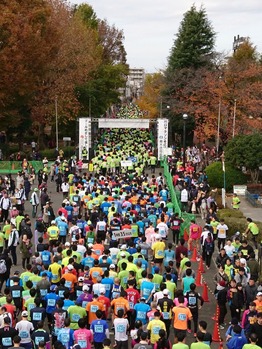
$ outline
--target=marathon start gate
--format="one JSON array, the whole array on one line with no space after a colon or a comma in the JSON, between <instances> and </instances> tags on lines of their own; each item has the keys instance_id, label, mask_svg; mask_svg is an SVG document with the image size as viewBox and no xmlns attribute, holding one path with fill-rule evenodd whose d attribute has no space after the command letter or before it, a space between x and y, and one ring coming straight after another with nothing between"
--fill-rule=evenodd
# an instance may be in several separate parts
<instances>
[{"instance_id":1,"label":"marathon start gate","mask_svg":"<svg viewBox=\"0 0 262 349\"><path fill-rule=\"evenodd\" d=\"M92 128L91 126L92 122L98 123L98 128L116 128L120 129L123 128L128 129L132 128L141 129L149 129L151 123L157 123L157 142L158 160L162 160L166 154L165 152L168 147L168 126L169 120L164 118L152 119L132 119L118 118L114 119L110 118L79 118L79 158L83 159L82 158L82 151L84 147L88 150L92 147ZM87 160L90 160L88 151Z\"/></svg>"}]
</instances>

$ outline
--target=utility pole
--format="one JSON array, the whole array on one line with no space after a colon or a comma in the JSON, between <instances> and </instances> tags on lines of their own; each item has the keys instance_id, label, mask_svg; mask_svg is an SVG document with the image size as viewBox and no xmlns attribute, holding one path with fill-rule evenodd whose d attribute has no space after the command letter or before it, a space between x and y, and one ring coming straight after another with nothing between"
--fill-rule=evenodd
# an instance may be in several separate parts
<instances>
[{"instance_id":1,"label":"utility pole","mask_svg":"<svg viewBox=\"0 0 262 349\"><path fill-rule=\"evenodd\" d=\"M56 125L56 146L57 152L59 148L58 133L58 99L56 95L55 100L55 109Z\"/></svg>"}]
</instances>

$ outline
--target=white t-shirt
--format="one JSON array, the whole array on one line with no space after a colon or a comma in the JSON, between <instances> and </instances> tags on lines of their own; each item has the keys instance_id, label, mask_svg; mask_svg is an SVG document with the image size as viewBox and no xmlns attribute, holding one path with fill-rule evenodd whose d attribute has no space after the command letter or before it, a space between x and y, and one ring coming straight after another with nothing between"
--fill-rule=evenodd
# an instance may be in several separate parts
<instances>
[{"instance_id":1,"label":"white t-shirt","mask_svg":"<svg viewBox=\"0 0 262 349\"><path fill-rule=\"evenodd\" d=\"M115 340L118 341L126 341L128 340L127 331L129 324L127 319L123 318L117 318L114 320L115 336Z\"/></svg>"},{"instance_id":2,"label":"white t-shirt","mask_svg":"<svg viewBox=\"0 0 262 349\"><path fill-rule=\"evenodd\" d=\"M217 227L218 238L226 238L226 234L228 229L228 226L225 224L221 225L223 224L219 224Z\"/></svg>"},{"instance_id":3,"label":"white t-shirt","mask_svg":"<svg viewBox=\"0 0 262 349\"><path fill-rule=\"evenodd\" d=\"M21 320L16 324L15 329L18 330L19 333L18 334L21 338L21 343L30 343L31 341L31 333L34 329L34 327L32 323L26 320Z\"/></svg>"},{"instance_id":4,"label":"white t-shirt","mask_svg":"<svg viewBox=\"0 0 262 349\"><path fill-rule=\"evenodd\" d=\"M228 257L232 258L235 251L235 247L232 245L228 246L230 245L225 245L224 248Z\"/></svg>"}]
</instances>

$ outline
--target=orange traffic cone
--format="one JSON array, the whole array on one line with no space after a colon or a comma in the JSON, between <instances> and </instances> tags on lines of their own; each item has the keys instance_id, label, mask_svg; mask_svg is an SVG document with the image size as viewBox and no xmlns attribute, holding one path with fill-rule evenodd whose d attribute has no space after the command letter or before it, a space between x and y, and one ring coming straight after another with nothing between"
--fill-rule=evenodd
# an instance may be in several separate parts
<instances>
[{"instance_id":1,"label":"orange traffic cone","mask_svg":"<svg viewBox=\"0 0 262 349\"><path fill-rule=\"evenodd\" d=\"M219 330L218 326L218 322L216 321L214 325L213 334L212 336L212 340L215 342L221 342Z\"/></svg>"},{"instance_id":2,"label":"orange traffic cone","mask_svg":"<svg viewBox=\"0 0 262 349\"><path fill-rule=\"evenodd\" d=\"M209 302L208 293L207 283L205 281L204 284L202 297L204 301L205 302Z\"/></svg>"},{"instance_id":3,"label":"orange traffic cone","mask_svg":"<svg viewBox=\"0 0 262 349\"><path fill-rule=\"evenodd\" d=\"M187 241L188 241L189 237L187 232L188 231L184 230L184 240Z\"/></svg>"},{"instance_id":4,"label":"orange traffic cone","mask_svg":"<svg viewBox=\"0 0 262 349\"><path fill-rule=\"evenodd\" d=\"M223 349L224 347L223 346L223 342L220 342L219 347L218 349Z\"/></svg>"},{"instance_id":5,"label":"orange traffic cone","mask_svg":"<svg viewBox=\"0 0 262 349\"><path fill-rule=\"evenodd\" d=\"M196 283L195 281L196 286L203 286L202 279L202 275L200 271L197 272Z\"/></svg>"},{"instance_id":6,"label":"orange traffic cone","mask_svg":"<svg viewBox=\"0 0 262 349\"><path fill-rule=\"evenodd\" d=\"M196 262L197 260L197 249L195 248L194 247L193 252L191 259L191 262Z\"/></svg>"},{"instance_id":7,"label":"orange traffic cone","mask_svg":"<svg viewBox=\"0 0 262 349\"><path fill-rule=\"evenodd\" d=\"M199 269L198 269L201 273L205 273L203 262L203 260L201 256L200 258Z\"/></svg>"}]
</instances>

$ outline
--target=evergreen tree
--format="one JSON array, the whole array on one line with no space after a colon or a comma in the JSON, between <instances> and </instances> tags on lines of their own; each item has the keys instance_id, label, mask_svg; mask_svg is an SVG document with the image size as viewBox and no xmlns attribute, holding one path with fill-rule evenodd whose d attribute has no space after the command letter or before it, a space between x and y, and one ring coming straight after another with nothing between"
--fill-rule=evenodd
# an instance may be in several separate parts
<instances>
[{"instance_id":1,"label":"evergreen tree","mask_svg":"<svg viewBox=\"0 0 262 349\"><path fill-rule=\"evenodd\" d=\"M176 39L172 48L168 63L168 69L172 71L179 69L192 67L196 69L204 66L210 63L215 43L215 33L211 24L207 17L206 11L201 5L199 12L193 4L190 10L186 12L180 26Z\"/></svg>"}]
</instances>

